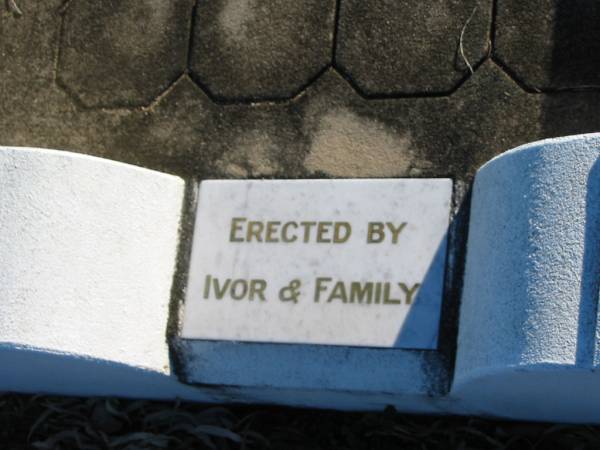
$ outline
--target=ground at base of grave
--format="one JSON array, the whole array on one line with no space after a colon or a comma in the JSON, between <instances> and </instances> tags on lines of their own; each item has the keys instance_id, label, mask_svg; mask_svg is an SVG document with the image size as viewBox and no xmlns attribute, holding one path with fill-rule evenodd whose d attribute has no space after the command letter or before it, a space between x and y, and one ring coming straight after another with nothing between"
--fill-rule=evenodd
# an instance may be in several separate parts
<instances>
[{"instance_id":1,"label":"ground at base of grave","mask_svg":"<svg viewBox=\"0 0 600 450\"><path fill-rule=\"evenodd\" d=\"M408 416L389 410L380 413L355 413L262 406L231 406L111 399L52 397L5 394L0 396L0 448L13 450L28 449L116 449L120 450L147 449L281 449L291 450L310 449L503 449L583 449L600 447L600 427L499 421L465 417Z\"/></svg>"}]
</instances>

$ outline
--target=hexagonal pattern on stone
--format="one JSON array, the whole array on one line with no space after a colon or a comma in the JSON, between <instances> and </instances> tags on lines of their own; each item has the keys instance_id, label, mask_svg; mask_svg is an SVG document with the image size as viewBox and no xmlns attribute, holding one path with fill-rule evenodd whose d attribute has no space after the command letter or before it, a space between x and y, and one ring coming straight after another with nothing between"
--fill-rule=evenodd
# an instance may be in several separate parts
<instances>
[{"instance_id":1,"label":"hexagonal pattern on stone","mask_svg":"<svg viewBox=\"0 0 600 450\"><path fill-rule=\"evenodd\" d=\"M488 51L492 4L491 0L342 0L341 5L337 41L336 66L352 80L365 95L438 94L451 91L469 74L470 70L484 59Z\"/></svg>"},{"instance_id":2,"label":"hexagonal pattern on stone","mask_svg":"<svg viewBox=\"0 0 600 450\"><path fill-rule=\"evenodd\" d=\"M200 0L197 7L190 65L193 78L215 98L223 101L274 99L290 98L299 92L324 68L330 64L333 43L335 0Z\"/></svg>"},{"instance_id":3,"label":"hexagonal pattern on stone","mask_svg":"<svg viewBox=\"0 0 600 450\"><path fill-rule=\"evenodd\" d=\"M140 106L149 104L179 76L185 71L189 37L189 29L193 0L137 0L113 1L72 0L65 12L58 64L58 82L88 107Z\"/></svg>"},{"instance_id":4,"label":"hexagonal pattern on stone","mask_svg":"<svg viewBox=\"0 0 600 450\"><path fill-rule=\"evenodd\" d=\"M532 1L512 0L499 0L497 10L495 48L494 53L496 58L526 86L533 90L549 90L569 88L600 87L600 3L596 0L536 0Z\"/></svg>"},{"instance_id":5,"label":"hexagonal pattern on stone","mask_svg":"<svg viewBox=\"0 0 600 450\"><path fill-rule=\"evenodd\" d=\"M19 0L23 15L16 17L0 9L0 139L4 145L37 146L72 150L196 178L251 177L278 177L287 178L331 176L335 177L444 176L470 181L477 168L492 157L509 148L538 139L600 130L600 89L590 92L563 91L537 95L528 94L489 58L451 96L431 98L396 98L372 100L358 95L336 70L328 70L300 96L291 101L254 104L225 105L213 103L187 75L182 77L148 109L130 108L126 111L74 107L73 99L53 84L63 0ZM98 29L75 28L69 21L63 41L71 34L72 44L78 43L77 29L88 36L100 36L103 21L111 17L104 12L105 3L115 5L126 0L106 0L97 4L98 21L89 20ZM72 55L67 68L62 54L60 71L78 69L84 74L90 72L90 83L101 82L82 63L95 59L81 52L82 64ZM114 89L92 97L106 104L118 90ZM83 0L72 0L67 14L76 13ZM539 1L526 2L533 16L539 13ZM113 61L110 69L99 73L120 76ZM137 16L129 14L129 29L134 30ZM166 66L161 62L149 68L162 73ZM532 45L529 58L536 59L538 49ZM104 48L91 43L85 48L94 51ZM355 29L360 29L362 17L356 16ZM96 92L97 84L87 85L90 92ZM186 26L182 19L177 20L185 32ZM124 32L119 39L126 39L130 34ZM500 34L506 25L498 23ZM466 35L475 16L464 31ZM509 0L499 0L499 7Z\"/></svg>"}]
</instances>

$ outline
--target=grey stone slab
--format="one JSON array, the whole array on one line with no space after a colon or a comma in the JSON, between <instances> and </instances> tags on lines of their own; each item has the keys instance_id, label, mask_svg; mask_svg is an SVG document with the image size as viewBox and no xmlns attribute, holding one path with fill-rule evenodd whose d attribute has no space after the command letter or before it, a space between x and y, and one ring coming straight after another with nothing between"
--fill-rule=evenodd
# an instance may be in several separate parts
<instances>
[{"instance_id":1,"label":"grey stone slab","mask_svg":"<svg viewBox=\"0 0 600 450\"><path fill-rule=\"evenodd\" d=\"M596 90L587 92L574 92L564 91L542 96L541 113L539 120L542 127L541 135L546 138L564 136L576 134L596 132L600 129L600 91Z\"/></svg>"},{"instance_id":2,"label":"grey stone slab","mask_svg":"<svg viewBox=\"0 0 600 450\"><path fill-rule=\"evenodd\" d=\"M290 114L290 105L282 104L262 103L258 105L231 105L226 107L216 104L188 77L184 77L173 86L172 90L148 111L135 111L115 115L119 117L121 127L111 127L114 132L107 141L112 153L118 153L120 159L129 160L136 157L138 164L160 167L169 172L206 178L221 177L234 178L257 177L298 177L304 173L303 164L302 141L298 141L299 124ZM113 114L103 114L101 120L105 120Z\"/></svg>"},{"instance_id":3,"label":"grey stone slab","mask_svg":"<svg viewBox=\"0 0 600 450\"><path fill-rule=\"evenodd\" d=\"M54 81L61 17L61 1L40 2L20 0L21 16L16 16L0 8L0 140L1 144L58 148L109 158L182 175L204 178L229 177L234 178L326 176L330 177L445 176L468 181L478 167L490 158L507 149L540 138L594 131L600 128L600 93L565 92L549 94L528 94L494 63L487 60L452 96L435 98L365 99L334 70L329 69L302 93L290 101L227 105L216 104L186 75L181 78L147 108L133 107L114 109L86 108ZM101 102L110 103L110 96Z\"/></svg>"},{"instance_id":4,"label":"grey stone slab","mask_svg":"<svg viewBox=\"0 0 600 450\"><path fill-rule=\"evenodd\" d=\"M536 0L532 2L526 2L519 0L500 0L498 4L494 55L515 77L531 90L552 90L568 88L600 87L600 3L594 0Z\"/></svg>"},{"instance_id":5,"label":"grey stone slab","mask_svg":"<svg viewBox=\"0 0 600 450\"><path fill-rule=\"evenodd\" d=\"M194 78L216 98L223 100L288 98L293 96L314 78L331 60L334 25L335 0L309 0L300 2L291 0L213 0L198 2L196 14L190 65Z\"/></svg>"},{"instance_id":6,"label":"grey stone slab","mask_svg":"<svg viewBox=\"0 0 600 450\"><path fill-rule=\"evenodd\" d=\"M38 94L52 86L54 80L56 44L59 38L61 0L49 0L42 3L31 1L19 1L18 5L21 15L16 14L10 10L0 6L0 93L3 97L0 108L7 104L8 96L19 98L26 97L23 103L24 108L29 104L28 100L29 96Z\"/></svg>"},{"instance_id":7,"label":"grey stone slab","mask_svg":"<svg viewBox=\"0 0 600 450\"><path fill-rule=\"evenodd\" d=\"M345 0L341 2L337 43L336 65L352 79L364 94L375 95L438 93L451 91L488 53L492 3L488 0L437 0L424 2L419 0L402 1L388 0L381 1Z\"/></svg>"},{"instance_id":8,"label":"grey stone slab","mask_svg":"<svg viewBox=\"0 0 600 450\"><path fill-rule=\"evenodd\" d=\"M58 80L86 106L131 106L148 104L185 71L191 13L193 0L179 0L167 2L152 0L141 0L117 2L97 2L89 0L73 0L65 9L58 64Z\"/></svg>"}]
</instances>

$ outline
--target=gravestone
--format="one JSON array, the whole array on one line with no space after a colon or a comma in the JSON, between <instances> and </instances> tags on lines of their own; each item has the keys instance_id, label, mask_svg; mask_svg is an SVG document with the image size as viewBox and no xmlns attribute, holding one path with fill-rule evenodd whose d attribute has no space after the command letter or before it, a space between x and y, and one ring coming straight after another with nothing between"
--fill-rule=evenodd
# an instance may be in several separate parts
<instances>
[{"instance_id":1,"label":"gravestone","mask_svg":"<svg viewBox=\"0 0 600 450\"><path fill-rule=\"evenodd\" d=\"M446 252L446 233L449 221L452 184L448 179L391 180L203 181L200 186L186 302L181 338L196 339L430 349L436 348L443 287Z\"/></svg>"},{"instance_id":2,"label":"gravestone","mask_svg":"<svg viewBox=\"0 0 600 450\"><path fill-rule=\"evenodd\" d=\"M598 169L600 134L591 134L537 142L504 153L480 168L473 185L464 275L460 270L460 241L457 236L456 186L448 179L192 181L94 157L41 149L1 147L0 157L0 390L85 395L110 395L220 402L257 402L342 409L380 410L389 404L404 412L474 414L523 419L600 423L598 311L600 284L600 180ZM459 316L449 305L463 282ZM458 328L456 348L451 330Z\"/></svg>"}]
</instances>

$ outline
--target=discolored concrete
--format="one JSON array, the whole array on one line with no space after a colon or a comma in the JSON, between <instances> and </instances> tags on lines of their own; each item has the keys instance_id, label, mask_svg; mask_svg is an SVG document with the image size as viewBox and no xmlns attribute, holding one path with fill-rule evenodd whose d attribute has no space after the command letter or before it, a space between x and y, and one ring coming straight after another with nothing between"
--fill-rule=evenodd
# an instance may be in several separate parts
<instances>
[{"instance_id":1,"label":"discolored concrete","mask_svg":"<svg viewBox=\"0 0 600 450\"><path fill-rule=\"evenodd\" d=\"M64 9L64 17L57 68L58 81L87 106L103 106L107 107L147 105L185 71L191 11L193 0L178 0L166 2L159 0L136 0L113 2L96 2L92 0L72 0Z\"/></svg>"},{"instance_id":2,"label":"discolored concrete","mask_svg":"<svg viewBox=\"0 0 600 450\"><path fill-rule=\"evenodd\" d=\"M143 99L149 106L124 106L113 108L88 107L55 79L62 18L81 1L73 0L64 14L62 0L37 1L19 0L21 16L0 7L0 144L58 148L110 158L172 173L200 178L231 177L326 177L446 176L469 181L476 169L494 155L523 143L546 137L600 130L600 92L527 93L501 65L488 58L451 95L431 97L432 90L410 98L367 99L334 68L329 68L293 99L277 102L247 102L244 97L234 97L227 106L214 101L187 73L154 96L147 95ZM112 105L116 91L94 91L99 104ZM273 76L267 81L284 92L289 86L284 78ZM104 59L99 48L91 46L87 58ZM132 93L123 103L134 104L142 98ZM260 91L248 89L247 93L259 97ZM161 64L152 69L162 73L165 66ZM338 33L337 40L343 43L344 33Z\"/></svg>"},{"instance_id":3,"label":"discolored concrete","mask_svg":"<svg viewBox=\"0 0 600 450\"><path fill-rule=\"evenodd\" d=\"M292 97L313 79L331 60L334 24L335 0L307 0L300 2L292 0L212 0L198 2L195 19L190 66L194 78L218 99L227 101L241 98L252 99L276 99Z\"/></svg>"},{"instance_id":4,"label":"discolored concrete","mask_svg":"<svg viewBox=\"0 0 600 450\"><path fill-rule=\"evenodd\" d=\"M418 0L403 1L387 0L379 1L345 0L341 2L336 57L336 65L353 80L365 95L424 94L444 93L452 90L482 61L489 49L489 35L491 22L492 0L438 0L425 2Z\"/></svg>"},{"instance_id":5,"label":"discolored concrete","mask_svg":"<svg viewBox=\"0 0 600 450\"><path fill-rule=\"evenodd\" d=\"M495 39L495 57L529 89L534 91L545 90L556 90L568 88L581 88L600 87L600 3L594 0L538 0L527 2L519 0L500 0L498 4Z\"/></svg>"}]
</instances>

